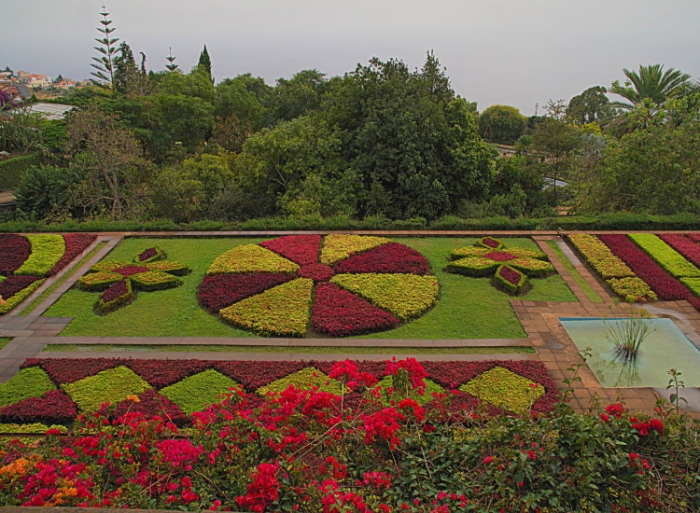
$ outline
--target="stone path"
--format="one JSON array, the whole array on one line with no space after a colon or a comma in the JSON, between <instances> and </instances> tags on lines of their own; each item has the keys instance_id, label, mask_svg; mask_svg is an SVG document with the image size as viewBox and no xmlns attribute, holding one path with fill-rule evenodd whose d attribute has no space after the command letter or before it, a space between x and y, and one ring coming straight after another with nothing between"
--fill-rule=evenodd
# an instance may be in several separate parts
<instances>
[{"instance_id":1,"label":"stone path","mask_svg":"<svg viewBox=\"0 0 700 513\"><path fill-rule=\"evenodd\" d=\"M133 358L182 359L311 360L331 360L346 359L385 360L394 355L390 349L399 347L446 348L477 346L533 346L535 354L403 354L399 356L435 361L513 359L542 361L560 385L564 386L564 379L572 377L571 369L584 363L576 347L559 321L559 317L606 317L623 314L623 306L618 306L597 277L593 276L555 232L499 232L500 235L532 236L577 298L578 302L565 303L521 300L512 300L511 304L527 335L527 339L425 340L353 339L275 339L168 337L57 337L71 319L40 317L92 265L103 258L126 234L102 234L83 256L102 243L101 249L27 316L19 315L27 305L70 271L69 267L50 279L31 297L11 313L0 318L0 337L12 337L12 341L0 350L0 383L12 378L25 358L84 358L125 356L120 352L83 351L69 353L42 351L47 344L122 345L234 345L247 347L247 352L213 352L129 351L128 356ZM579 380L573 383L572 406L581 412L592 409L598 401L604 404L623 399L632 410L652 412L658 398L665 392L648 388L611 389L602 387L587 366L581 365L578 371ZM684 301L657 302L648 310L653 314L672 314L682 320L679 326L695 344L700 344L700 313ZM603 301L595 302L589 298L549 246L548 241L555 241L579 273ZM275 236L291 232L194 232L176 234L180 236ZM293 349L299 346L349 347L348 353L336 354L300 353ZM468 236L493 235L494 232L446 232L424 232L432 236ZM388 349L385 354L352 353L352 347L379 347ZM254 346L285 346L289 352L279 353L254 352ZM700 400L693 399L698 389L688 389L690 407L700 412ZM421 235L414 231L392 232L392 236ZM165 232L143 235L166 237L174 234Z\"/></svg>"}]
</instances>

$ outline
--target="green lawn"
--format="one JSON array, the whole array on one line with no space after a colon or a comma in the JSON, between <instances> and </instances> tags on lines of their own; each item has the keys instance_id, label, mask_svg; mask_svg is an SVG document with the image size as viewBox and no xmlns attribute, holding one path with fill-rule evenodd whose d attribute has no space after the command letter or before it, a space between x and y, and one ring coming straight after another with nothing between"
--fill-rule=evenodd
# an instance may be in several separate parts
<instances>
[{"instance_id":1,"label":"green lawn","mask_svg":"<svg viewBox=\"0 0 700 513\"><path fill-rule=\"evenodd\" d=\"M551 240L546 242L552 250L557 256L559 260L589 299L593 302L603 302L603 300L598 293L594 290L590 284L579 272L570 260L566 256L557 243L557 241Z\"/></svg>"},{"instance_id":2,"label":"green lawn","mask_svg":"<svg viewBox=\"0 0 700 513\"><path fill-rule=\"evenodd\" d=\"M139 292L136 301L130 305L104 316L98 316L92 311L99 294L71 289L46 312L46 316L74 317L74 319L61 334L65 336L179 336L254 337L251 333L236 329L219 321L217 317L204 311L197 303L197 289L207 268L217 256L238 245L259 242L266 239L230 238L197 239L191 238L154 239L135 238L123 240L108 256L107 260L131 260L140 252L155 245L165 250L169 259L185 263L192 269L192 273L184 277L184 285L174 289L155 292ZM475 238L443 238L391 238L421 252L429 261L441 285L441 296L436 306L422 317L390 331L364 336L363 338L450 339L491 338L522 338L526 336L509 304L511 297L491 286L488 278L477 279L443 272L451 249L474 244ZM523 299L550 301L577 301L559 275L544 279L532 279L533 288ZM537 245L529 238L505 238L506 246L518 246L537 249Z\"/></svg>"}]
</instances>

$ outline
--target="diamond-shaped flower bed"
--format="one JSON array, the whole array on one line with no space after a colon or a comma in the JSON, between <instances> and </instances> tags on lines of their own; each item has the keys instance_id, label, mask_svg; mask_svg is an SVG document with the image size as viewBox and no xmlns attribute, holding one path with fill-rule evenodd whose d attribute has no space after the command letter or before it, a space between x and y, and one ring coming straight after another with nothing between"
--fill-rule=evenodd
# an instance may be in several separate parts
<instances>
[{"instance_id":1,"label":"diamond-shaped flower bed","mask_svg":"<svg viewBox=\"0 0 700 513\"><path fill-rule=\"evenodd\" d=\"M434 400L434 394L443 394L447 392L442 386L430 379L424 377L425 390L423 395L413 394L412 397L419 405L423 406ZM389 398L387 393L385 392L393 387L393 376L384 376L374 388L381 387L383 391L382 398L384 403L389 405Z\"/></svg>"},{"instance_id":2,"label":"diamond-shaped flower bed","mask_svg":"<svg viewBox=\"0 0 700 513\"><path fill-rule=\"evenodd\" d=\"M202 372L186 378L172 385L161 389L160 393L174 403L178 405L181 410L188 414L206 409L207 406L219 402L221 397L228 393L232 387L238 387L239 385L236 381L212 369L209 369Z\"/></svg>"},{"instance_id":3,"label":"diamond-shaped flower bed","mask_svg":"<svg viewBox=\"0 0 700 513\"><path fill-rule=\"evenodd\" d=\"M157 259L165 257L165 252L154 247L146 250L136 257L137 263L121 261L113 261L101 262L92 266L89 272L79 279L78 284L81 289L87 291L103 291L95 307L96 313L105 314L129 304L135 300L137 290L151 292L180 286L183 282L177 277L188 273L190 269L178 262Z\"/></svg>"},{"instance_id":4,"label":"diamond-shaped flower bed","mask_svg":"<svg viewBox=\"0 0 700 513\"><path fill-rule=\"evenodd\" d=\"M501 242L491 237L480 239L476 247L464 247L453 250L450 255L451 260L448 264L446 270L452 273L461 274L473 277L482 277L491 275L495 272L493 284L510 294L519 294L528 288L528 277L545 276L555 271L553 265L547 261L544 253L523 248L505 248Z\"/></svg>"},{"instance_id":5,"label":"diamond-shaped flower bed","mask_svg":"<svg viewBox=\"0 0 700 513\"><path fill-rule=\"evenodd\" d=\"M124 366L119 366L99 373L72 383L62 384L61 388L77 403L80 410L84 412L90 412L97 411L103 403L117 404L132 395L137 395L151 388L149 384L131 370Z\"/></svg>"},{"instance_id":6,"label":"diamond-shaped flower bed","mask_svg":"<svg viewBox=\"0 0 700 513\"><path fill-rule=\"evenodd\" d=\"M40 397L45 393L56 388L47 374L41 368L31 367L33 368L22 369L5 383L0 383L0 408L32 397Z\"/></svg>"},{"instance_id":7,"label":"diamond-shaped flower bed","mask_svg":"<svg viewBox=\"0 0 700 513\"><path fill-rule=\"evenodd\" d=\"M480 399L497 407L519 414L524 414L531 408L535 401L546 392L543 386L500 366L496 366L459 387L460 391L468 393Z\"/></svg>"},{"instance_id":8,"label":"diamond-shaped flower bed","mask_svg":"<svg viewBox=\"0 0 700 513\"><path fill-rule=\"evenodd\" d=\"M199 299L203 307L235 326L266 336L306 336L309 331L336 336L347 336L380 331L396 327L402 322L418 317L427 311L437 300L439 286L436 278L430 274L430 264L419 252L385 238L353 235L332 234L324 237L320 235L294 235L237 247L216 258L209 268L199 290Z\"/></svg>"},{"instance_id":9,"label":"diamond-shaped flower bed","mask_svg":"<svg viewBox=\"0 0 700 513\"><path fill-rule=\"evenodd\" d=\"M343 386L341 382L329 377L324 373L313 367L307 367L297 372L293 373L257 389L256 393L262 396L272 393L280 393L287 389L291 384L298 388L307 390L315 387L319 389L339 396L343 391ZM350 391L345 387L345 392Z\"/></svg>"}]
</instances>

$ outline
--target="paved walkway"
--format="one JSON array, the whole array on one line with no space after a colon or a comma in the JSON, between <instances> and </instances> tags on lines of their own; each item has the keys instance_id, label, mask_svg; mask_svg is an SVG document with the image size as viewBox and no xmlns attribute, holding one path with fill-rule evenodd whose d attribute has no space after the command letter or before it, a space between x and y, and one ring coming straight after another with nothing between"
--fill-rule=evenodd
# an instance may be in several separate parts
<instances>
[{"instance_id":1,"label":"paved walkway","mask_svg":"<svg viewBox=\"0 0 700 513\"><path fill-rule=\"evenodd\" d=\"M381 361L394 356L390 349L398 347L447 348L478 346L533 346L536 352L532 354L401 354L423 360L439 361L500 359L539 360L546 365L555 380L563 387L566 377L572 377L571 369L583 362L578 350L559 321L559 317L606 317L623 314L629 305L618 306L597 277L593 276L554 232L499 232L499 235L532 236L577 298L579 302L563 303L521 300L512 300L511 304L527 335L528 339L423 340L349 339L276 339L165 337L57 337L71 319L40 317L92 265L101 259L127 234L102 234L83 255L102 245L95 255L55 290L26 317L18 314L71 269L67 267L58 275L48 280L26 303L0 319L0 337L12 337L12 341L0 351L0 382L5 382L13 376L26 358L84 358L125 356L120 352L81 351L68 353L42 351L47 344L126 345L233 345L246 347L246 352L214 352L128 351L129 358L188 359L305 360L316 359L335 360L349 358ZM578 373L579 380L573 383L572 406L581 411L593 409L598 401L604 404L623 399L632 410L652 412L657 400L666 391L647 388L612 389L602 387L588 367L581 364ZM680 327L695 344L700 345L700 313L684 301L656 303L648 309L652 314L680 317ZM549 246L549 241L555 241L579 273L603 301L595 302L589 298ZM274 236L291 232L191 232L192 236L206 237L219 236ZM313 346L348 347L348 354L325 354L294 352L297 346ZM422 232L391 232L391 235L478 236L495 232ZM388 350L383 354L352 353L352 347L383 347ZM284 346L290 350L284 353L255 352L254 346ZM693 395L698 389L688 389L691 406L700 411L700 404L695 404ZM169 232L147 234L133 234L141 236L174 236Z\"/></svg>"}]
</instances>

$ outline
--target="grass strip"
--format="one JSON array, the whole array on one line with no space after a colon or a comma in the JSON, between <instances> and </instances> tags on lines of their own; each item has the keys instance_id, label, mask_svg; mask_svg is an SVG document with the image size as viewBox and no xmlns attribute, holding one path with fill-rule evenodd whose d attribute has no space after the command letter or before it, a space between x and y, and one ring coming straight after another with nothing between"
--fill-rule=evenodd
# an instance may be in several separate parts
<instances>
[{"instance_id":1,"label":"grass strip","mask_svg":"<svg viewBox=\"0 0 700 513\"><path fill-rule=\"evenodd\" d=\"M604 302L597 292L592 288L590 284L579 272L569 259L564 253L555 240L549 240L547 243L559 260L582 290L591 302L601 303Z\"/></svg>"},{"instance_id":2,"label":"grass strip","mask_svg":"<svg viewBox=\"0 0 700 513\"><path fill-rule=\"evenodd\" d=\"M45 300L74 274L108 242L102 240L97 246L78 262L40 295L27 306L23 311L19 313L19 316L27 316Z\"/></svg>"},{"instance_id":3,"label":"grass strip","mask_svg":"<svg viewBox=\"0 0 700 513\"><path fill-rule=\"evenodd\" d=\"M316 354L383 354L387 353L396 354L506 354L521 353L530 354L535 353L534 348L525 346L475 347L434 348L392 347L358 347L312 346L241 346L219 345L102 345L77 344L48 344L42 351L69 352L94 351L105 352L205 352L258 353L293 353Z\"/></svg>"},{"instance_id":4,"label":"grass strip","mask_svg":"<svg viewBox=\"0 0 700 513\"><path fill-rule=\"evenodd\" d=\"M4 348L5 346L11 342L12 338L8 337L0 337L0 350Z\"/></svg>"}]
</instances>

